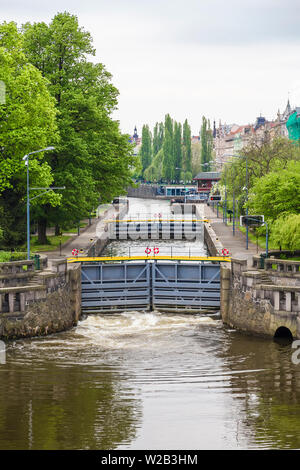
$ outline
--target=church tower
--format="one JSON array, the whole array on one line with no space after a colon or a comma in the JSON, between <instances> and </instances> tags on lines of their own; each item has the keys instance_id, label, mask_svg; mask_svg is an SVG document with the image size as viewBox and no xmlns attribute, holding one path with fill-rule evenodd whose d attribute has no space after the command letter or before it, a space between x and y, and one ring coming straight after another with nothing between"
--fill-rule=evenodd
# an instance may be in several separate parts
<instances>
[{"instance_id":1,"label":"church tower","mask_svg":"<svg viewBox=\"0 0 300 470\"><path fill-rule=\"evenodd\" d=\"M139 136L138 137L136 125L134 129L133 139L136 141L137 141Z\"/></svg>"}]
</instances>

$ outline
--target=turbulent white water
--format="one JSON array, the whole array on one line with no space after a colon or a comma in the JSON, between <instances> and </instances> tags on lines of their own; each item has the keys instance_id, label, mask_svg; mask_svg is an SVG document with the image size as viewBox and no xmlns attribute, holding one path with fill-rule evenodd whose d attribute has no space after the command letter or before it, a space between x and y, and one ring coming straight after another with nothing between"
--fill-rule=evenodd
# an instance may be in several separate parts
<instances>
[{"instance_id":1,"label":"turbulent white water","mask_svg":"<svg viewBox=\"0 0 300 470\"><path fill-rule=\"evenodd\" d=\"M105 349L136 349L143 348L152 349L157 348L158 341L162 347L163 343L167 343L166 336L171 335L175 332L182 331L191 328L195 328L203 324L214 324L217 322L208 316L188 315L171 315L154 312L127 312L116 315L102 315L90 316L79 324L75 332L89 342L99 345Z\"/></svg>"}]
</instances>

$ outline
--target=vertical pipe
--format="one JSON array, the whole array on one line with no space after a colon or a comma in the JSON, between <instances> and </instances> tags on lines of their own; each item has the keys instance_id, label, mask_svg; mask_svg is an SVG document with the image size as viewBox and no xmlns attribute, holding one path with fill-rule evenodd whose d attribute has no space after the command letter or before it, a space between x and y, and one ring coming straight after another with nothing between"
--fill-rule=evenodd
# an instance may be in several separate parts
<instances>
[{"instance_id":1,"label":"vertical pipe","mask_svg":"<svg viewBox=\"0 0 300 470\"><path fill-rule=\"evenodd\" d=\"M27 259L30 260L30 207L29 188L29 155L27 158Z\"/></svg>"},{"instance_id":2,"label":"vertical pipe","mask_svg":"<svg viewBox=\"0 0 300 470\"><path fill-rule=\"evenodd\" d=\"M268 226L267 222L265 222L266 228L266 258L268 258Z\"/></svg>"},{"instance_id":3,"label":"vertical pipe","mask_svg":"<svg viewBox=\"0 0 300 470\"><path fill-rule=\"evenodd\" d=\"M235 192L233 187L233 236L235 236Z\"/></svg>"},{"instance_id":4,"label":"vertical pipe","mask_svg":"<svg viewBox=\"0 0 300 470\"><path fill-rule=\"evenodd\" d=\"M246 216L248 216L248 155L246 155L246 200L247 204L246 211ZM246 248L248 251L248 223L246 226Z\"/></svg>"},{"instance_id":5,"label":"vertical pipe","mask_svg":"<svg viewBox=\"0 0 300 470\"><path fill-rule=\"evenodd\" d=\"M225 166L225 225L227 225L227 180L226 182L227 178L226 163Z\"/></svg>"},{"instance_id":6,"label":"vertical pipe","mask_svg":"<svg viewBox=\"0 0 300 470\"><path fill-rule=\"evenodd\" d=\"M235 236L235 188L234 173L234 169L233 171L233 236Z\"/></svg>"}]
</instances>

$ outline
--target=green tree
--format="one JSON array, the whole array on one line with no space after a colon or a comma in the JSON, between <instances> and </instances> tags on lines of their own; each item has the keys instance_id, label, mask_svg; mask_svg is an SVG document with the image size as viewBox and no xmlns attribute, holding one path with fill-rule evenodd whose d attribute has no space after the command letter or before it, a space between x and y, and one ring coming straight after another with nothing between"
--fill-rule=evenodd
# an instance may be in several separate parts
<instances>
[{"instance_id":1,"label":"green tree","mask_svg":"<svg viewBox=\"0 0 300 470\"><path fill-rule=\"evenodd\" d=\"M170 134L168 129L165 130L165 135L163 147L163 178L170 182L174 179L175 174L175 170L173 154L173 144L172 137Z\"/></svg>"},{"instance_id":2,"label":"green tree","mask_svg":"<svg viewBox=\"0 0 300 470\"><path fill-rule=\"evenodd\" d=\"M168 181L172 181L175 177L175 163L174 152L173 137L173 121L168 113L165 117L164 135L163 148L163 177Z\"/></svg>"},{"instance_id":3,"label":"green tree","mask_svg":"<svg viewBox=\"0 0 300 470\"><path fill-rule=\"evenodd\" d=\"M156 182L157 182L161 181L163 172L163 149L160 149L158 153L153 157L151 164L145 171L144 174L145 179L149 181Z\"/></svg>"},{"instance_id":4,"label":"green tree","mask_svg":"<svg viewBox=\"0 0 300 470\"><path fill-rule=\"evenodd\" d=\"M200 142L192 142L191 148L192 152L192 175L195 176L200 172L202 171L201 160L201 146Z\"/></svg>"},{"instance_id":5,"label":"green tree","mask_svg":"<svg viewBox=\"0 0 300 470\"><path fill-rule=\"evenodd\" d=\"M61 206L52 209L48 204L41 206L35 214L39 224L39 243L45 242L47 225L49 221L56 224L56 234L60 229L60 225L71 223L87 216L92 208L98 205L100 199L106 203L115 195L122 192L131 182L131 171L135 164L135 159L132 154L132 146L128 141L128 136L120 133L117 122L113 121L110 116L112 111L116 108L118 91L111 83L111 76L102 64L95 64L87 60L87 54L95 55L90 34L79 26L77 17L66 12L57 14L48 26L44 23L26 24L23 29L25 51L29 59L43 74L50 82L49 86L59 111L58 120L60 143L48 160L54 174L56 186L65 185L66 189L63 193Z\"/></svg>"},{"instance_id":6,"label":"green tree","mask_svg":"<svg viewBox=\"0 0 300 470\"><path fill-rule=\"evenodd\" d=\"M232 194L233 181L235 188L235 194L239 197L244 198L243 189L246 184L246 161L248 166L248 186L249 192L259 178L263 177L272 171L280 171L286 168L289 161L300 160L300 146L288 140L287 138L278 137L272 140L268 139L264 141L262 145L258 145L253 142L249 146L244 148L240 153L243 158L232 158L230 164L234 169L234 180L228 180L227 189L229 194ZM225 168L223 167L221 183L224 187L225 179Z\"/></svg>"},{"instance_id":7,"label":"green tree","mask_svg":"<svg viewBox=\"0 0 300 470\"><path fill-rule=\"evenodd\" d=\"M55 101L51 96L48 90L48 83L39 70L29 63L23 51L23 40L14 22L0 24L0 79L6 84L6 98L5 103L0 105L0 162L0 212L3 220L5 220L3 242L5 246L15 246L21 244L26 236L26 206L25 202L26 190L26 168L22 159L25 154L57 143L58 139L56 124L56 118ZM41 186L49 186L53 181L53 175L44 155L40 153L30 157L30 183L32 187ZM49 206L59 204L60 196L53 193L33 201L33 206L47 202ZM31 196L36 195L32 191Z\"/></svg>"},{"instance_id":8,"label":"green tree","mask_svg":"<svg viewBox=\"0 0 300 470\"><path fill-rule=\"evenodd\" d=\"M185 180L189 181L190 180L192 176L191 172L192 170L192 160L191 139L191 130L189 125L187 119L186 119L183 125L183 167L185 178Z\"/></svg>"},{"instance_id":9,"label":"green tree","mask_svg":"<svg viewBox=\"0 0 300 470\"><path fill-rule=\"evenodd\" d=\"M143 171L144 172L148 167L151 163L152 155L152 139L150 131L148 125L144 125L142 129L142 142L140 152L140 157L142 165Z\"/></svg>"},{"instance_id":10,"label":"green tree","mask_svg":"<svg viewBox=\"0 0 300 470\"><path fill-rule=\"evenodd\" d=\"M154 156L159 152L163 145L164 133L164 125L163 123L159 123L157 122L154 128L153 135L153 156Z\"/></svg>"},{"instance_id":11,"label":"green tree","mask_svg":"<svg viewBox=\"0 0 300 470\"><path fill-rule=\"evenodd\" d=\"M163 146L164 134L164 125L161 121L161 123L159 123L158 134L158 149L161 150Z\"/></svg>"},{"instance_id":12,"label":"green tree","mask_svg":"<svg viewBox=\"0 0 300 470\"><path fill-rule=\"evenodd\" d=\"M279 217L274 223L272 227L272 241L278 245L280 249L296 250L300 250L300 214L289 214L291 215L283 216Z\"/></svg>"},{"instance_id":13,"label":"green tree","mask_svg":"<svg viewBox=\"0 0 300 470\"><path fill-rule=\"evenodd\" d=\"M177 183L179 182L180 178L180 170L182 167L182 129L181 124L175 121L174 126L174 137L173 142L174 150L174 156L175 174L175 178Z\"/></svg>"},{"instance_id":14,"label":"green tree","mask_svg":"<svg viewBox=\"0 0 300 470\"><path fill-rule=\"evenodd\" d=\"M200 133L201 139L201 156L202 164L205 163L209 163L212 161L213 141L213 136L212 131L210 127L210 122L203 115L202 120L202 124ZM202 171L209 171L210 169L208 165L202 167Z\"/></svg>"},{"instance_id":15,"label":"green tree","mask_svg":"<svg viewBox=\"0 0 300 470\"><path fill-rule=\"evenodd\" d=\"M300 161L289 161L285 169L281 169L275 170L262 177L257 179L249 195L249 206L254 213L264 214L267 219L274 221L282 215L295 214L300 214Z\"/></svg>"}]
</instances>

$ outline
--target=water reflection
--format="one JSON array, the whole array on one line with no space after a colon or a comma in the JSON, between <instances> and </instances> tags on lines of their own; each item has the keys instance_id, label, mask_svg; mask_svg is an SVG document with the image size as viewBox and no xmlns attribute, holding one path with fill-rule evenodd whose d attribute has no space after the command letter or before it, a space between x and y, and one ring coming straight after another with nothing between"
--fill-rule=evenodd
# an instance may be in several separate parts
<instances>
[{"instance_id":1,"label":"water reflection","mask_svg":"<svg viewBox=\"0 0 300 470\"><path fill-rule=\"evenodd\" d=\"M6 366L1 366L0 405L0 449L113 449L122 442L130 443L134 438L141 418L141 403L137 389L133 390L124 370L115 368L113 364L106 362L105 357L97 347L88 352L85 346L81 347L75 332L69 332L68 334L58 335L41 340L20 341L9 348Z\"/></svg>"},{"instance_id":2,"label":"water reflection","mask_svg":"<svg viewBox=\"0 0 300 470\"><path fill-rule=\"evenodd\" d=\"M279 343L271 340L236 334L233 342L231 337L226 343L226 347L222 355L228 369L234 371L239 364L244 368L249 370L264 369L264 374L244 375L231 375L232 394L242 407L241 424L249 429L249 446L253 447L294 449L300 447L300 368L292 363L291 357L293 351L290 344L286 342Z\"/></svg>"}]
</instances>

